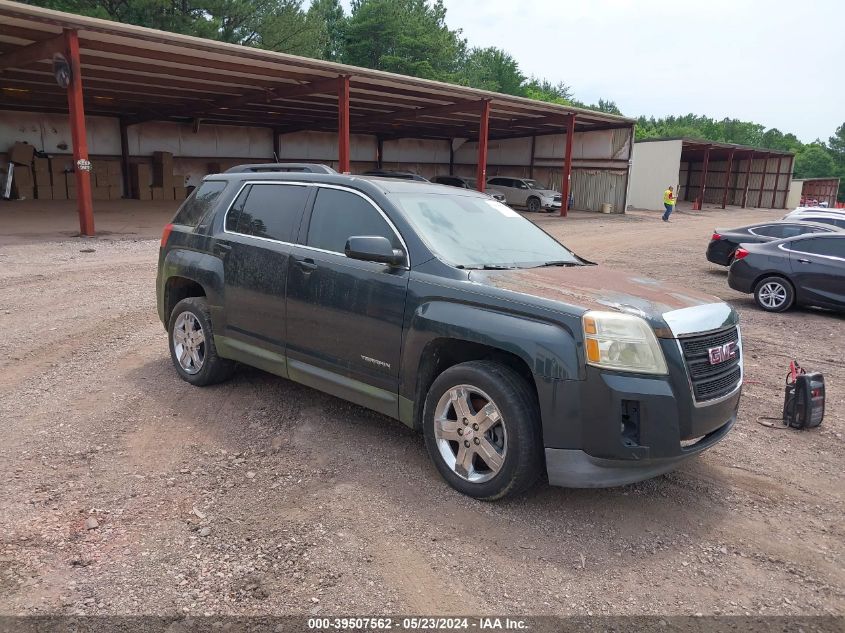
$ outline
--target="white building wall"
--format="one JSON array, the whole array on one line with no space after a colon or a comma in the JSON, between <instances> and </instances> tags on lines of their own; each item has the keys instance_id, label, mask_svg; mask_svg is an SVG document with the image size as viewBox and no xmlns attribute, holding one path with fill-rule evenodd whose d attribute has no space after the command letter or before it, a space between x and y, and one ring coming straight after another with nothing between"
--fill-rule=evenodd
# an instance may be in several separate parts
<instances>
[{"instance_id":1,"label":"white building wall","mask_svg":"<svg viewBox=\"0 0 845 633\"><path fill-rule=\"evenodd\" d=\"M303 131L280 135L280 161L318 162L330 164L336 167L338 158L338 145L337 134L333 132ZM350 161L376 162L377 158L377 141L374 136L353 134L350 138Z\"/></svg>"},{"instance_id":2,"label":"white building wall","mask_svg":"<svg viewBox=\"0 0 845 633\"><path fill-rule=\"evenodd\" d=\"M68 115L34 113L13 111L0 111L0 153L4 152L16 142L26 142L34 146L36 150L52 154L71 153L72 143ZM90 155L120 155L120 146L119 123L117 119L105 117L86 117L88 150Z\"/></svg>"},{"instance_id":3,"label":"white building wall","mask_svg":"<svg viewBox=\"0 0 845 633\"><path fill-rule=\"evenodd\" d=\"M185 176L185 185L197 185L208 172L210 162L220 163L222 170L239 163L272 161L274 152L274 134L269 128L227 126L203 124L194 132L193 125L167 122L147 122L127 128L127 140L131 162L149 162L154 151L168 151L174 154L174 173ZM625 170L631 143L629 128L576 134L573 140L573 192L576 209L598 210L603 202L612 202L621 211L627 179ZM30 142L37 150L53 155L71 153L70 127L66 115L0 111L0 155L16 141ZM414 171L428 178L449 173L450 142L446 140L400 139L383 141L383 168ZM303 131L281 135L279 139L279 160L318 162L337 168L337 134L332 132ZM531 171L531 137L514 139L490 140L488 147L488 176L501 175L528 177ZM565 149L565 134L535 137L533 176L559 189ZM89 154L93 158L120 157L120 126L117 118L87 117ZM353 134L351 138L351 172L360 174L378 165L378 139L374 136ZM477 142L455 140L453 173L472 177L476 176Z\"/></svg>"},{"instance_id":4,"label":"white building wall","mask_svg":"<svg viewBox=\"0 0 845 633\"><path fill-rule=\"evenodd\" d=\"M628 198L628 207L652 210L663 210L662 198L664 190L670 185L677 188L679 176L682 147L682 141L678 140L666 141L644 142L634 144Z\"/></svg>"},{"instance_id":5,"label":"white building wall","mask_svg":"<svg viewBox=\"0 0 845 633\"><path fill-rule=\"evenodd\" d=\"M791 180L785 208L790 210L797 208L800 204L804 179L794 179Z\"/></svg>"}]
</instances>

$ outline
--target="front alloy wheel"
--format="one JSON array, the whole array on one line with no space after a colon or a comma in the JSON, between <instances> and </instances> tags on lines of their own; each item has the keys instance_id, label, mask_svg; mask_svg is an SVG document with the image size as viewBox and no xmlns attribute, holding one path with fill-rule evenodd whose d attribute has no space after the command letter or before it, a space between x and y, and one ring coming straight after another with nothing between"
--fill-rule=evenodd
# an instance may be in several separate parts
<instances>
[{"instance_id":1,"label":"front alloy wheel","mask_svg":"<svg viewBox=\"0 0 845 633\"><path fill-rule=\"evenodd\" d=\"M539 212L541 204L539 199L534 197L530 197L527 202L527 207L528 211L533 212Z\"/></svg>"},{"instance_id":2,"label":"front alloy wheel","mask_svg":"<svg viewBox=\"0 0 845 633\"><path fill-rule=\"evenodd\" d=\"M470 385L459 385L445 392L437 404L434 423L434 432L440 454L448 467L461 478L469 482L480 483L491 480L501 469L507 454L507 430L499 408L487 394L477 387Z\"/></svg>"},{"instance_id":3,"label":"front alloy wheel","mask_svg":"<svg viewBox=\"0 0 845 633\"><path fill-rule=\"evenodd\" d=\"M445 370L434 380L425 399L422 424L427 449L439 473L452 487L466 495L483 500L497 500L526 490L536 482L543 469L543 450L540 426L540 415L534 386L507 364L489 360L462 362Z\"/></svg>"}]
</instances>

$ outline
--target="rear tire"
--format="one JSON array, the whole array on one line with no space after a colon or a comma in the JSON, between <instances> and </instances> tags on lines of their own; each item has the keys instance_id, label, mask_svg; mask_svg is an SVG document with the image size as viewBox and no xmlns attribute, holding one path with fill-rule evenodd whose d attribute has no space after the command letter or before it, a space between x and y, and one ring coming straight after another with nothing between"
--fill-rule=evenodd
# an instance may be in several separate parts
<instances>
[{"instance_id":1,"label":"rear tire","mask_svg":"<svg viewBox=\"0 0 845 633\"><path fill-rule=\"evenodd\" d=\"M765 311L778 313L786 311L793 305L795 294L792 284L784 278L773 276L762 279L755 288L754 294L755 300L758 306Z\"/></svg>"},{"instance_id":2,"label":"rear tire","mask_svg":"<svg viewBox=\"0 0 845 633\"><path fill-rule=\"evenodd\" d=\"M215 384L229 379L233 374L235 363L218 355L214 341L211 320L206 299L202 297L192 297L181 300L173 309L168 324L168 335L172 362L181 378L194 386L205 386Z\"/></svg>"},{"instance_id":3,"label":"rear tire","mask_svg":"<svg viewBox=\"0 0 845 633\"><path fill-rule=\"evenodd\" d=\"M534 485L542 471L543 459L539 408L534 392L521 376L505 365L490 361L471 361L448 368L433 383L426 397L423 414L423 431L428 451L442 477L459 492L481 500L492 501L519 494Z\"/></svg>"},{"instance_id":4,"label":"rear tire","mask_svg":"<svg viewBox=\"0 0 845 633\"><path fill-rule=\"evenodd\" d=\"M540 200L535 197L530 197L527 201L527 207L528 211L533 212L539 212L541 204Z\"/></svg>"}]
</instances>

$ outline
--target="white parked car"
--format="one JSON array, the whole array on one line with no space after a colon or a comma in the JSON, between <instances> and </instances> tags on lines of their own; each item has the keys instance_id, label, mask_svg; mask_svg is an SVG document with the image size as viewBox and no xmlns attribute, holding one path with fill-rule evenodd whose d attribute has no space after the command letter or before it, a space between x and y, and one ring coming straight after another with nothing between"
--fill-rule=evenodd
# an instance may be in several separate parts
<instances>
[{"instance_id":1,"label":"white parked car","mask_svg":"<svg viewBox=\"0 0 845 633\"><path fill-rule=\"evenodd\" d=\"M823 208L799 208L785 215L783 220L799 221L828 224L836 226L841 228L845 228L845 209Z\"/></svg>"},{"instance_id":2,"label":"white parked car","mask_svg":"<svg viewBox=\"0 0 845 633\"><path fill-rule=\"evenodd\" d=\"M535 180L526 178L494 177L487 180L488 189L504 193L508 205L525 207L533 213L541 210L552 211L560 210L562 197L561 193L547 188Z\"/></svg>"}]
</instances>

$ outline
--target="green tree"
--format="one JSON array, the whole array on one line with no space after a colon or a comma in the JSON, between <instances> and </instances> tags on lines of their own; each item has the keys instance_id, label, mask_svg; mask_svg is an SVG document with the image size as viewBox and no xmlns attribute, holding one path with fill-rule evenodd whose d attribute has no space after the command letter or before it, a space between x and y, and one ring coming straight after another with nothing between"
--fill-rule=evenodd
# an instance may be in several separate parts
<instances>
[{"instance_id":1,"label":"green tree","mask_svg":"<svg viewBox=\"0 0 845 633\"><path fill-rule=\"evenodd\" d=\"M832 176L836 173L836 165L830 152L822 145L814 143L806 146L796 154L794 172L794 177L799 178L808 178Z\"/></svg>"},{"instance_id":2,"label":"green tree","mask_svg":"<svg viewBox=\"0 0 845 633\"><path fill-rule=\"evenodd\" d=\"M325 22L319 16L302 11L302 0L206 0L204 10L195 27L196 31L211 33L214 38L222 41L312 57L321 56L327 38Z\"/></svg>"},{"instance_id":3,"label":"green tree","mask_svg":"<svg viewBox=\"0 0 845 633\"><path fill-rule=\"evenodd\" d=\"M324 59L332 61L341 61L343 57L345 33L347 17L339 0L313 0L308 15L313 15L315 19L321 20L325 23L326 39L321 56Z\"/></svg>"},{"instance_id":4,"label":"green tree","mask_svg":"<svg viewBox=\"0 0 845 633\"><path fill-rule=\"evenodd\" d=\"M437 80L455 80L459 67L459 62L465 56L466 43L458 31L449 29L445 21L446 10L442 0L436 0L431 4L423 0L354 0L345 33L344 61L349 64Z\"/></svg>"},{"instance_id":5,"label":"green tree","mask_svg":"<svg viewBox=\"0 0 845 633\"><path fill-rule=\"evenodd\" d=\"M517 61L504 50L493 47L487 48L472 48L462 64L460 81L466 85L473 87L511 95L524 95L523 84L526 78L519 69Z\"/></svg>"},{"instance_id":6,"label":"green tree","mask_svg":"<svg viewBox=\"0 0 845 633\"><path fill-rule=\"evenodd\" d=\"M562 82L554 84L545 79L540 79L532 76L526 83L524 87L524 96L538 100L566 105L573 105L573 96L571 87Z\"/></svg>"},{"instance_id":7,"label":"green tree","mask_svg":"<svg viewBox=\"0 0 845 633\"><path fill-rule=\"evenodd\" d=\"M845 122L836 129L836 130L833 136L829 137L828 147L840 167L845 167Z\"/></svg>"},{"instance_id":8,"label":"green tree","mask_svg":"<svg viewBox=\"0 0 845 633\"><path fill-rule=\"evenodd\" d=\"M600 98L597 104L589 106L590 110L591 109L610 114L621 115L623 114L614 101L610 100L605 100Z\"/></svg>"},{"instance_id":9,"label":"green tree","mask_svg":"<svg viewBox=\"0 0 845 633\"><path fill-rule=\"evenodd\" d=\"M191 0L23 0L25 3L68 12L179 33L206 36L204 32L196 32L196 23L203 15L203 8Z\"/></svg>"},{"instance_id":10,"label":"green tree","mask_svg":"<svg viewBox=\"0 0 845 633\"><path fill-rule=\"evenodd\" d=\"M790 133L784 134L776 128L771 128L764 133L762 137L761 146L767 148L788 151L799 151L803 145L795 135Z\"/></svg>"}]
</instances>

